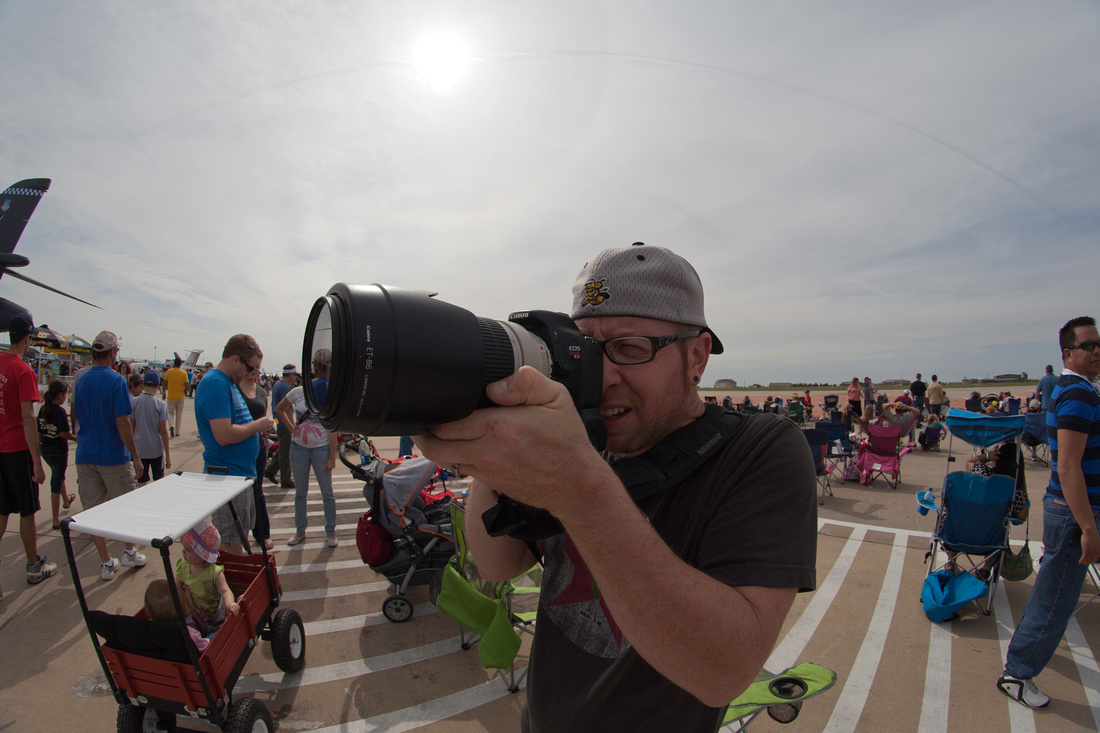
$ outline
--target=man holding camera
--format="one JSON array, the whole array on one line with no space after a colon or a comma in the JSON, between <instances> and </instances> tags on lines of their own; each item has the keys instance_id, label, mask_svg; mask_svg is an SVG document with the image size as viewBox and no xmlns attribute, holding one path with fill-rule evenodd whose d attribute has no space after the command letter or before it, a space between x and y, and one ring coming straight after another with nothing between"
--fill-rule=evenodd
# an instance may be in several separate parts
<instances>
[{"instance_id":1,"label":"man holding camera","mask_svg":"<svg viewBox=\"0 0 1100 733\"><path fill-rule=\"evenodd\" d=\"M565 530L538 542L545 569L522 722L524 731L715 731L720 726L726 705L753 682L771 651L796 592L815 586L816 534L815 476L811 457L796 425L774 415L745 416L703 406L696 389L711 353L722 353L721 343L705 324L702 284L692 265L667 249L640 245L603 251L583 268L574 286L572 315L581 331L603 344L602 414L610 457L593 450L567 389L527 366L486 389L497 405L417 436L423 454L476 478L467 504L469 543L482 574L489 579L512 579L536 562L529 544L508 536L490 537L479 518L497 503L497 494L549 511ZM692 446L702 424L721 424L723 435ZM672 443L691 447L678 462L661 458ZM637 484L638 466L672 480Z\"/></svg>"}]
</instances>

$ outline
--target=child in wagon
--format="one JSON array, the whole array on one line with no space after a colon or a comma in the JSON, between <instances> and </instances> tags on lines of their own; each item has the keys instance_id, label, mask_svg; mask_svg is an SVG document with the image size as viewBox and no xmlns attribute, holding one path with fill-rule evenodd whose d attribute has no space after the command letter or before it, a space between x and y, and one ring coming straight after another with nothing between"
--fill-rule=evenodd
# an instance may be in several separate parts
<instances>
[{"instance_id":1,"label":"child in wagon","mask_svg":"<svg viewBox=\"0 0 1100 733\"><path fill-rule=\"evenodd\" d=\"M211 633L224 620L226 612L238 615L239 607L224 575L224 566L217 564L221 539L217 529L208 520L204 520L182 536L181 540L183 547L183 558L176 562L176 575L186 589L194 610L192 616L200 629L207 628Z\"/></svg>"},{"instance_id":2,"label":"child in wagon","mask_svg":"<svg viewBox=\"0 0 1100 733\"><path fill-rule=\"evenodd\" d=\"M178 623L168 581L164 579L158 579L150 582L147 588L144 599L144 608L146 615L151 621L168 622ZM182 582L177 579L177 585L180 596L182 610L186 616L192 616L193 610L185 587ZM209 646L210 641L202 636L193 626L187 625L192 640L200 654Z\"/></svg>"}]
</instances>

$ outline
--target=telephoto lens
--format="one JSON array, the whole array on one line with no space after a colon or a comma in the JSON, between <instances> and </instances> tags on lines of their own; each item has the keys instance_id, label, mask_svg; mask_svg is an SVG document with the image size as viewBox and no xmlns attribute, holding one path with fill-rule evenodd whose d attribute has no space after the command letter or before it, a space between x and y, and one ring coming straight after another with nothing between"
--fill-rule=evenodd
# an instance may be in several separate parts
<instances>
[{"instance_id":1,"label":"telephoto lens","mask_svg":"<svg viewBox=\"0 0 1100 733\"><path fill-rule=\"evenodd\" d=\"M566 315L536 310L515 314L507 321L484 318L434 297L431 292L376 284L366 285L338 283L315 302L307 322L303 350L306 403L326 429L370 435L414 435L428 427L464 418L476 409L494 404L485 395L485 386L508 376L523 365L532 366L546 376L565 383L586 424L597 424L602 382L602 353L598 343L580 333ZM324 348L331 351L327 390L316 395L312 389L314 356Z\"/></svg>"}]
</instances>

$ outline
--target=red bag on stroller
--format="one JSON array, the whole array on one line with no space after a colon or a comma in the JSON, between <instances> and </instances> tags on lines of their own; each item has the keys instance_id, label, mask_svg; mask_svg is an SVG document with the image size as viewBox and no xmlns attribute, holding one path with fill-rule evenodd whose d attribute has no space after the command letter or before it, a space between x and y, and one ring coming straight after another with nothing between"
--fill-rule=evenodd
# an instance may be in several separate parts
<instances>
[{"instance_id":1,"label":"red bag on stroller","mask_svg":"<svg viewBox=\"0 0 1100 733\"><path fill-rule=\"evenodd\" d=\"M393 551L394 537L380 522L373 514L372 510L368 509L359 519L356 532L356 544L363 562L371 566L378 566L386 563L390 560ZM371 503L371 507L379 507L380 495L382 483L379 479L379 472L383 467L381 462L376 462L378 467L372 467L370 474L373 478L373 499Z\"/></svg>"},{"instance_id":2,"label":"red bag on stroller","mask_svg":"<svg viewBox=\"0 0 1100 733\"><path fill-rule=\"evenodd\" d=\"M382 565L389 561L392 555L394 540L393 535L382 525L372 518L372 511L368 511L359 518L356 534L356 543L363 562L371 566Z\"/></svg>"}]
</instances>

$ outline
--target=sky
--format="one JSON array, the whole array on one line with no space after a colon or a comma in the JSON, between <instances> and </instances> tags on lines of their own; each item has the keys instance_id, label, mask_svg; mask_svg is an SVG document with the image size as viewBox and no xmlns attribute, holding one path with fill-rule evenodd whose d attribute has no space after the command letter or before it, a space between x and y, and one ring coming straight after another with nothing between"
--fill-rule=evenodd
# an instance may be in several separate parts
<instances>
[{"instance_id":1,"label":"sky","mask_svg":"<svg viewBox=\"0 0 1100 733\"><path fill-rule=\"evenodd\" d=\"M533 308L569 312L573 280L598 251L639 241L668 247L696 265L705 286L707 321L727 347L712 359L703 380L829 382L939 375L942 381L1024 371L1036 378L1058 358L1057 330L1069 317L1097 313L1095 280L1100 258L1100 7L1093 2L671 2L571 0L512 2L141 2L27 3L0 1L0 188L25 178L53 179L16 249L32 261L21 272L102 307L96 310L6 276L0 295L29 308L37 323L90 340L103 328L119 334L124 358L149 359L200 348L214 362L233 333L251 333L263 348L265 370L301 361L302 335L312 303L336 282L379 283L438 292L439 298L491 319Z\"/></svg>"}]
</instances>

